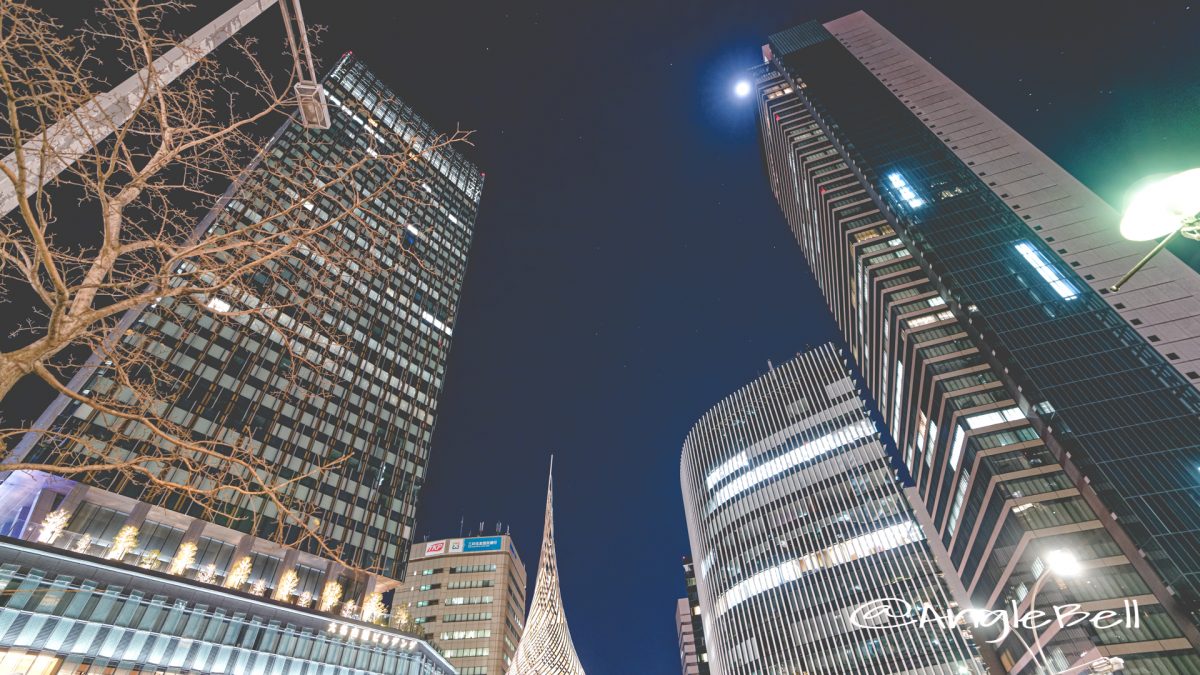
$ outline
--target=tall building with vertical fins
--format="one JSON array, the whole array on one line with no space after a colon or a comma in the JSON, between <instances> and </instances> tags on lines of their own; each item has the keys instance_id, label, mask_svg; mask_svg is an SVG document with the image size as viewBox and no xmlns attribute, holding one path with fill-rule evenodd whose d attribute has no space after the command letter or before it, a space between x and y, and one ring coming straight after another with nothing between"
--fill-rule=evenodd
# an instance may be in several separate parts
<instances>
[{"instance_id":1,"label":"tall building with vertical fins","mask_svg":"<svg viewBox=\"0 0 1200 675\"><path fill-rule=\"evenodd\" d=\"M571 637L565 614L558 571L553 513L553 478L551 470L546 499L543 539L534 590L530 603L530 609L516 654L508 671L508 675L585 675Z\"/></svg>"},{"instance_id":2,"label":"tall building with vertical fins","mask_svg":"<svg viewBox=\"0 0 1200 675\"><path fill-rule=\"evenodd\" d=\"M197 228L198 236L210 236L259 222L263 208L285 209L317 225L371 195L352 222L333 222L329 244L381 260L377 273L330 269L319 251L303 250L275 262L272 272L246 280L245 293L261 302L324 302L326 331L302 346L317 367L299 366L298 381L322 385L315 393L289 385L297 365L292 352L262 321L211 311L216 300L170 299L128 313L113 338L139 344L157 360L150 376L172 384L160 389L165 418L195 430L196 438L254 447L275 474L264 479L292 483L294 499L314 505L313 520L342 555L333 561L316 546L284 546L273 539L276 514L262 498L230 491L224 512L244 515L208 522L186 495L147 492L141 484L126 480L79 482L42 474L0 475L0 535L50 545L92 565L120 602L135 608L143 592L131 580L151 574L150 587L163 590L177 616L194 615L202 625L223 593L259 596L249 603L228 599L236 625L292 621L288 636L307 631L331 643L375 639L362 652L387 652L376 662L351 650L329 663L370 672L413 666L422 672L450 673L450 665L427 648L421 660L397 648L395 634L366 627L384 621L378 602L405 576L417 500L423 483L483 179L478 169L452 148L436 145L439 133L349 52L338 60L324 82L332 123L329 129L305 129L295 120L287 122ZM78 441L66 449L30 433L13 455L18 458L85 457L96 446L134 453L140 443L159 443L136 422L119 423L62 396L42 416L36 428L68 429ZM197 649L150 653L98 651L103 640L73 642L62 668L112 669L129 658L148 667L210 672L221 640L215 630L180 636L197 639ZM355 178L309 202L277 177L315 157L330 166L365 163ZM120 391L97 355L70 385L83 394ZM399 181L367 159L371 155L409 156L413 181ZM47 568L27 565L1 570L14 583L40 576ZM87 585L86 565L62 563L51 569ZM299 655L278 672L296 672L323 658ZM31 653L65 644L60 640L21 642L14 642ZM347 458L336 469L312 476L317 467L338 456ZM205 476L181 475L180 482L202 484ZM259 667L238 667L223 672L255 672ZM0 624L20 616L0 611ZM294 185L316 179L303 173ZM0 608L14 596L0 593Z\"/></svg>"},{"instance_id":3,"label":"tall building with vertical fins","mask_svg":"<svg viewBox=\"0 0 1200 675\"><path fill-rule=\"evenodd\" d=\"M945 628L932 624L879 629L872 622L855 618L858 608L884 598L900 598L916 606L947 608L955 606L903 489L894 474L884 446L837 348L829 343L780 365L719 403L696 424L682 446L681 481L711 670L716 675L753 675L761 673L985 673L971 640L957 624Z\"/></svg>"},{"instance_id":4,"label":"tall building with vertical fins","mask_svg":"<svg viewBox=\"0 0 1200 675\"><path fill-rule=\"evenodd\" d=\"M1118 612L1131 597L1139 600L1143 618L1136 628L1101 630L1087 624L1015 633L999 647L999 659L1010 672L1033 672L1038 666L1020 639L1040 645L1053 669L1066 670L1102 656L1121 656L1135 673L1200 670L1200 633L1193 622L1200 603L1200 398L1196 383L1200 278L1172 256L1155 263L1153 274L1117 295L1106 288L1149 247L1120 240L1114 211L868 15L860 12L823 24L810 22L770 36L755 71L762 148L770 185L885 420L929 520L935 548L960 583L963 606L1029 610L1036 596L1038 607L1071 603ZM1066 553L1081 561L1081 575L1050 580L1049 555Z\"/></svg>"}]
</instances>

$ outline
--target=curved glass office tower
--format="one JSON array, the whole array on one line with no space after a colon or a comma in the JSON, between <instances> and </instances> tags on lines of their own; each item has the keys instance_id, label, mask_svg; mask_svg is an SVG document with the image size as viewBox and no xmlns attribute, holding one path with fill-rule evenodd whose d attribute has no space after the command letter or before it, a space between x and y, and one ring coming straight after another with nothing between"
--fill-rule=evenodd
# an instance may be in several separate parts
<instances>
[{"instance_id":1,"label":"curved glass office tower","mask_svg":"<svg viewBox=\"0 0 1200 675\"><path fill-rule=\"evenodd\" d=\"M868 609L884 601L897 613L929 604L943 613L954 606L876 431L842 358L832 345L825 345L775 368L718 404L697 423L683 445L681 480L711 668L716 675L749 675L759 673L983 673L970 640L956 624L892 625Z\"/></svg>"}]
</instances>

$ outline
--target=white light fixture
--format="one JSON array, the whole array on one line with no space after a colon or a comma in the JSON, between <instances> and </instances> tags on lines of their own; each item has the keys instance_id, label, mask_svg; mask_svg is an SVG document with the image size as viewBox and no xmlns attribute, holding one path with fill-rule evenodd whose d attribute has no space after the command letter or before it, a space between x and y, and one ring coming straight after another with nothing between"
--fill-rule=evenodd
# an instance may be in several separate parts
<instances>
[{"instance_id":1,"label":"white light fixture","mask_svg":"<svg viewBox=\"0 0 1200 675\"><path fill-rule=\"evenodd\" d=\"M1136 241L1147 241L1171 234L1179 229L1189 220L1200 214L1200 168L1182 172L1147 184L1132 197L1120 225L1121 235L1128 239Z\"/></svg>"},{"instance_id":2,"label":"white light fixture","mask_svg":"<svg viewBox=\"0 0 1200 675\"><path fill-rule=\"evenodd\" d=\"M1200 240L1200 167L1179 173L1146 184L1131 199L1120 225L1121 234L1128 239L1135 241L1148 241L1161 237L1165 237L1116 283L1109 287L1109 291L1116 292L1166 246L1177 232L1192 240Z\"/></svg>"},{"instance_id":3,"label":"white light fixture","mask_svg":"<svg viewBox=\"0 0 1200 675\"><path fill-rule=\"evenodd\" d=\"M1050 572L1060 577L1069 577L1076 576L1082 570L1082 566L1076 556L1070 552L1062 549L1056 549L1048 552L1045 556L1046 565Z\"/></svg>"},{"instance_id":4,"label":"white light fixture","mask_svg":"<svg viewBox=\"0 0 1200 675\"><path fill-rule=\"evenodd\" d=\"M745 80L737 82L734 88L734 92L738 97L745 98L751 93L751 84Z\"/></svg>"}]
</instances>

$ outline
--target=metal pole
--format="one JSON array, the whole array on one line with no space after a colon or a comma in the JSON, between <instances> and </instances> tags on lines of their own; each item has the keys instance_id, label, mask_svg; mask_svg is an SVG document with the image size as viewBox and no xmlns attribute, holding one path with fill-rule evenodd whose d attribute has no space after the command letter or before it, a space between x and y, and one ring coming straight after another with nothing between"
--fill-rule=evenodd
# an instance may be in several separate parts
<instances>
[{"instance_id":1,"label":"metal pole","mask_svg":"<svg viewBox=\"0 0 1200 675\"><path fill-rule=\"evenodd\" d=\"M25 197L32 195L132 117L139 102L144 99L148 87L152 89L166 86L268 8L276 4L277 0L243 0L219 17L110 91L98 95L24 144L22 148L26 163L26 176L30 177L23 187ZM18 206L17 185L3 180L0 184L0 217L8 213ZM15 150L2 160L15 174L17 165Z\"/></svg>"},{"instance_id":2,"label":"metal pole","mask_svg":"<svg viewBox=\"0 0 1200 675\"><path fill-rule=\"evenodd\" d=\"M1135 274L1139 271L1156 255L1164 249L1167 244L1180 230L1175 230L1168 235L1147 254L1128 272L1117 282L1108 289L1115 293Z\"/></svg>"}]
</instances>

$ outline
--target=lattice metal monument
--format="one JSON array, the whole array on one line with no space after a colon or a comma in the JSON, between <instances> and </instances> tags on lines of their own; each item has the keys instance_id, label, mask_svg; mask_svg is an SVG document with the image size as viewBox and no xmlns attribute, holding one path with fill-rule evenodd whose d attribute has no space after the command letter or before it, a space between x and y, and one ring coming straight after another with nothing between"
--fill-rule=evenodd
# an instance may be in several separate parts
<instances>
[{"instance_id":1,"label":"lattice metal monument","mask_svg":"<svg viewBox=\"0 0 1200 675\"><path fill-rule=\"evenodd\" d=\"M551 474L548 484L543 539L535 587L524 632L508 675L586 675L572 641L563 606L557 564L553 517L553 480L551 463Z\"/></svg>"}]
</instances>

